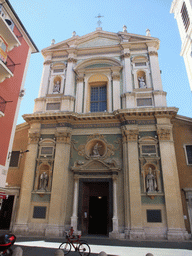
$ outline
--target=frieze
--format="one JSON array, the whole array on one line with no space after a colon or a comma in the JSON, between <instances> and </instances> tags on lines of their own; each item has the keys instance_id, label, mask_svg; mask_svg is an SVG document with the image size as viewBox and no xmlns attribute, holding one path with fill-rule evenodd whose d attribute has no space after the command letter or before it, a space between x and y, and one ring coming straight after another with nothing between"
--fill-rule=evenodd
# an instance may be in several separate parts
<instances>
[{"instance_id":1,"label":"frieze","mask_svg":"<svg viewBox=\"0 0 192 256\"><path fill-rule=\"evenodd\" d=\"M151 125L156 124L156 121L154 120L126 120L125 122L124 120L121 124L121 126L128 125L134 125L132 124L141 125Z\"/></svg>"}]
</instances>

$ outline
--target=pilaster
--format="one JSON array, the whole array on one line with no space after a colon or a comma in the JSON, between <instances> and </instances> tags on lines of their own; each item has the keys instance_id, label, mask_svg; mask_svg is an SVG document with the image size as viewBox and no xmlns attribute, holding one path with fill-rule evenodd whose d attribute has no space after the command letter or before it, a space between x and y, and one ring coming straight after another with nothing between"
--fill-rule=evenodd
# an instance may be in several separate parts
<instances>
[{"instance_id":1,"label":"pilaster","mask_svg":"<svg viewBox=\"0 0 192 256\"><path fill-rule=\"evenodd\" d=\"M163 91L163 89L162 84L160 71L158 59L158 55L157 51L154 47L150 47L149 45L148 50L148 51L150 62L151 71L152 77L152 82L154 91L160 90L158 91Z\"/></svg>"},{"instance_id":2,"label":"pilaster","mask_svg":"<svg viewBox=\"0 0 192 256\"><path fill-rule=\"evenodd\" d=\"M65 91L64 93L65 95L74 96L74 92L75 80L75 74L73 70L73 68L76 62L76 59L74 57L70 57L70 55L68 59L67 69L66 80Z\"/></svg>"},{"instance_id":3,"label":"pilaster","mask_svg":"<svg viewBox=\"0 0 192 256\"><path fill-rule=\"evenodd\" d=\"M71 132L71 128L58 128L56 134L56 144L55 161L53 173L52 189L50 205L49 214L48 225L45 234L47 236L59 236L63 235L64 225L65 225L66 209L67 200L68 182L68 176L69 166L70 154Z\"/></svg>"},{"instance_id":4,"label":"pilaster","mask_svg":"<svg viewBox=\"0 0 192 256\"><path fill-rule=\"evenodd\" d=\"M140 181L139 163L138 148L138 143L137 143L139 131L137 127L137 125L127 127L125 126L123 130L124 139L124 143L127 143L128 158L129 178L129 189L130 211L130 239L141 239L145 237L144 230L143 231L142 210L141 200Z\"/></svg>"},{"instance_id":5,"label":"pilaster","mask_svg":"<svg viewBox=\"0 0 192 256\"><path fill-rule=\"evenodd\" d=\"M78 209L78 195L79 183L79 179L76 177L74 177L74 191L73 206L73 214L71 218L71 227L73 227L75 233L76 231L77 233L77 224L78 216L77 218L78 212L77 213Z\"/></svg>"},{"instance_id":6,"label":"pilaster","mask_svg":"<svg viewBox=\"0 0 192 256\"><path fill-rule=\"evenodd\" d=\"M52 64L51 60L51 56L48 56L46 61L44 63L42 76L40 86L38 98L43 97L45 97L48 92L48 87L50 72L51 62Z\"/></svg>"},{"instance_id":7,"label":"pilaster","mask_svg":"<svg viewBox=\"0 0 192 256\"><path fill-rule=\"evenodd\" d=\"M124 52L123 56L124 60L124 71L123 69L125 85L124 88L123 93L130 92L134 91L133 90L132 81L132 76L131 69L132 71L131 62L130 56L131 58L130 51L129 49L125 49Z\"/></svg>"},{"instance_id":8,"label":"pilaster","mask_svg":"<svg viewBox=\"0 0 192 256\"><path fill-rule=\"evenodd\" d=\"M76 98L76 102L75 111L78 113L82 113L83 103L83 90L84 76L82 75L80 76L78 76L77 81L77 85Z\"/></svg>"},{"instance_id":9,"label":"pilaster","mask_svg":"<svg viewBox=\"0 0 192 256\"><path fill-rule=\"evenodd\" d=\"M164 185L165 201L166 207L167 223L168 229L167 233L167 237L169 240L174 239L179 240L183 240L188 238L188 234L185 228L183 214L181 198L180 191L178 173L176 159L174 144L172 134L172 126L169 119L163 118L164 119L159 118L157 121L157 135L158 133L160 151L162 168L163 180Z\"/></svg>"},{"instance_id":10,"label":"pilaster","mask_svg":"<svg viewBox=\"0 0 192 256\"><path fill-rule=\"evenodd\" d=\"M115 69L113 68L112 78L113 80L113 93L112 97L113 103L113 110L117 110L120 109L120 72L119 68Z\"/></svg>"},{"instance_id":11,"label":"pilaster","mask_svg":"<svg viewBox=\"0 0 192 256\"><path fill-rule=\"evenodd\" d=\"M26 155L25 165L23 173L23 177L21 190L20 199L16 223L13 228L13 232L16 234L23 234L23 235L28 233L28 223L30 210L31 202L31 192L33 189L33 184L35 172L36 161L38 148L38 144L40 136L40 124L33 124L33 126L29 131L29 137L28 148L27 148L29 151Z\"/></svg>"}]
</instances>

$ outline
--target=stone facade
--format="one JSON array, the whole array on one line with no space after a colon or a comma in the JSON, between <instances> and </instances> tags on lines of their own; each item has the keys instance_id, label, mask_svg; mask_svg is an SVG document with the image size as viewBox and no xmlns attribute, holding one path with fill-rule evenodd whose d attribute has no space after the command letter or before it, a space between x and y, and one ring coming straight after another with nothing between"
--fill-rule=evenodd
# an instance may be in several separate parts
<instances>
[{"instance_id":1,"label":"stone facade","mask_svg":"<svg viewBox=\"0 0 192 256\"><path fill-rule=\"evenodd\" d=\"M105 234L112 238L141 239L149 238L158 239L174 239L181 240L189 238L184 223L171 120L177 115L177 109L166 106L166 93L163 91L158 60L159 40L150 36L141 36L125 32L114 33L97 30L82 37L76 36L42 50L45 60L39 95L35 101L34 114L24 115L25 122L29 125L27 154L26 155L17 214L13 229L16 234L27 234L51 236L62 236L72 225L76 233L89 234Z\"/></svg>"}]
</instances>

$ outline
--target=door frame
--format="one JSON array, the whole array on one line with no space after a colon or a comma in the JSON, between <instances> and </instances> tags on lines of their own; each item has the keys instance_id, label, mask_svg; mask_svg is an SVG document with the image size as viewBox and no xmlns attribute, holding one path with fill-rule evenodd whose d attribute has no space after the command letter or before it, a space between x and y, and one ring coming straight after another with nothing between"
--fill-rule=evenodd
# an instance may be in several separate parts
<instances>
[{"instance_id":1,"label":"door frame","mask_svg":"<svg viewBox=\"0 0 192 256\"><path fill-rule=\"evenodd\" d=\"M79 204L78 211L78 230L82 230L82 220L83 196L83 184L86 183L95 183L104 182L109 184L109 205L108 213L109 215L109 221L107 229L108 230L108 234L113 231L112 221L113 215L113 179L111 178L80 178L79 181L79 193L78 200Z\"/></svg>"}]
</instances>

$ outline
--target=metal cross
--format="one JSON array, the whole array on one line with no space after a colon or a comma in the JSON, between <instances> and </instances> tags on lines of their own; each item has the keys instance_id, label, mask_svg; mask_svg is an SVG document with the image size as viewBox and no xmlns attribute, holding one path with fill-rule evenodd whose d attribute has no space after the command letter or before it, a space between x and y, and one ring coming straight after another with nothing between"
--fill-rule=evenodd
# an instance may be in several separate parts
<instances>
[{"instance_id":1,"label":"metal cross","mask_svg":"<svg viewBox=\"0 0 192 256\"><path fill-rule=\"evenodd\" d=\"M99 19L97 22L98 26L100 27L101 23L102 23L100 19L102 17L103 17L105 16L101 16L99 13L98 16L94 17Z\"/></svg>"}]
</instances>

